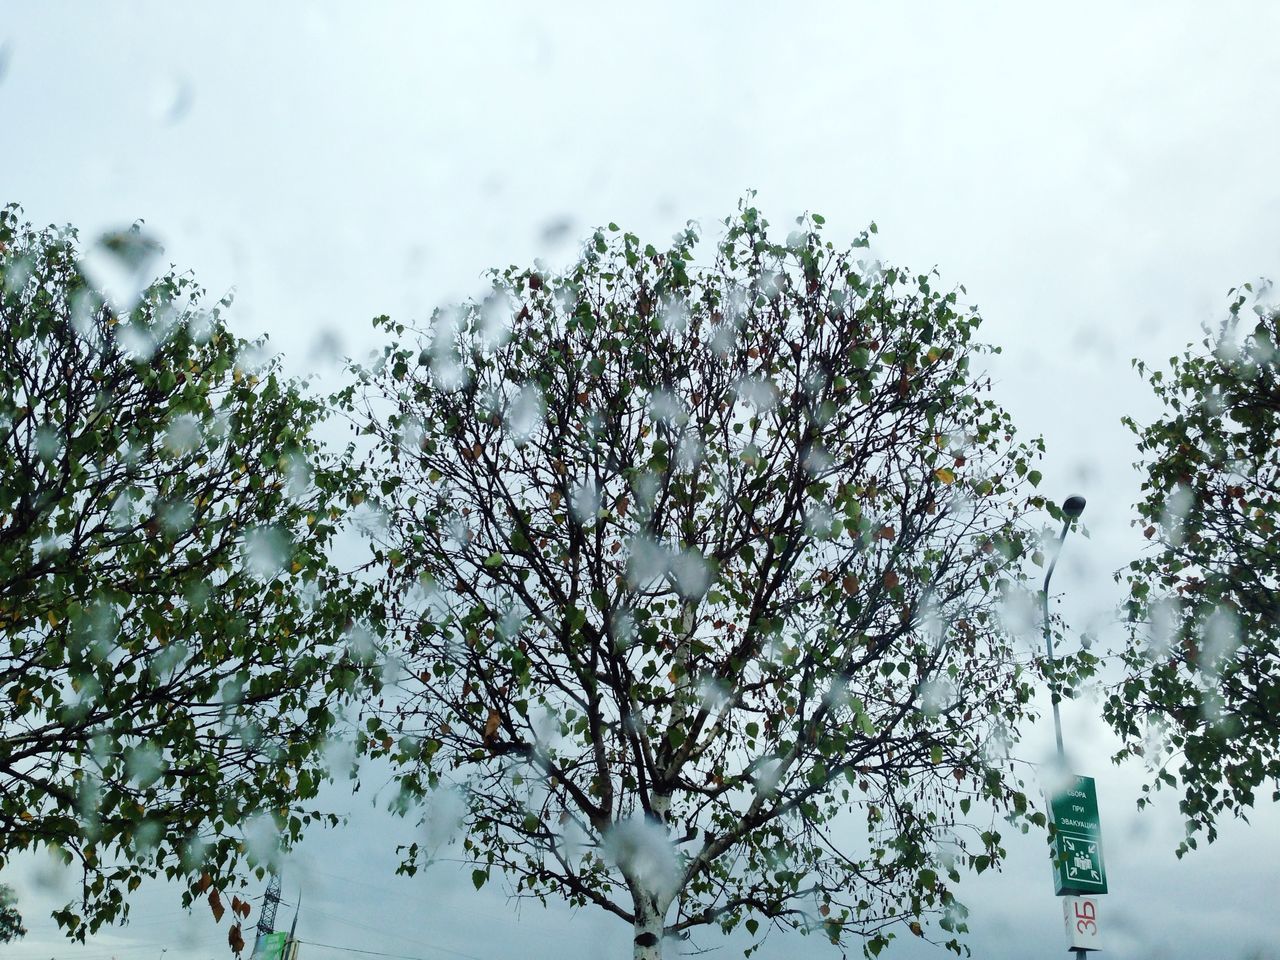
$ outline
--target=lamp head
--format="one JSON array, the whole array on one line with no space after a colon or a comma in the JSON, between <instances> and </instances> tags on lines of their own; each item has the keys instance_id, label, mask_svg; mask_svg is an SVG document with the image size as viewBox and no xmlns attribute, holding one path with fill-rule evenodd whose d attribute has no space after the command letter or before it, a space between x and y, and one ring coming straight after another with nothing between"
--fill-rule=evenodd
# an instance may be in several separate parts
<instances>
[{"instance_id":1,"label":"lamp head","mask_svg":"<svg viewBox=\"0 0 1280 960\"><path fill-rule=\"evenodd\" d=\"M1086 504L1085 498L1079 495L1071 495L1062 505L1062 513L1070 519L1075 519L1081 516Z\"/></svg>"}]
</instances>

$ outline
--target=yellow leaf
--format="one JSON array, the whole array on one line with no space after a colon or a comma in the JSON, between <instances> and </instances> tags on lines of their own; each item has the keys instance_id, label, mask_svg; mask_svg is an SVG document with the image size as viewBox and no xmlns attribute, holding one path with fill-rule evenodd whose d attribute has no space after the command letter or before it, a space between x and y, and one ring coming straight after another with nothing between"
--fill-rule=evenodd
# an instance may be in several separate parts
<instances>
[{"instance_id":1,"label":"yellow leaf","mask_svg":"<svg viewBox=\"0 0 1280 960\"><path fill-rule=\"evenodd\" d=\"M47 614L47 619L51 627L56 627L59 621L56 615L50 610Z\"/></svg>"},{"instance_id":2,"label":"yellow leaf","mask_svg":"<svg viewBox=\"0 0 1280 960\"><path fill-rule=\"evenodd\" d=\"M499 729L501 722L501 715L497 710L490 708L483 731L484 741L490 741L495 737Z\"/></svg>"},{"instance_id":3,"label":"yellow leaf","mask_svg":"<svg viewBox=\"0 0 1280 960\"><path fill-rule=\"evenodd\" d=\"M953 483L955 479L954 473L948 468L942 467L933 472L938 481L945 485L949 485Z\"/></svg>"},{"instance_id":4,"label":"yellow leaf","mask_svg":"<svg viewBox=\"0 0 1280 960\"><path fill-rule=\"evenodd\" d=\"M293 561L291 568L291 572L295 573L299 572L302 568L301 563L297 561Z\"/></svg>"}]
</instances>

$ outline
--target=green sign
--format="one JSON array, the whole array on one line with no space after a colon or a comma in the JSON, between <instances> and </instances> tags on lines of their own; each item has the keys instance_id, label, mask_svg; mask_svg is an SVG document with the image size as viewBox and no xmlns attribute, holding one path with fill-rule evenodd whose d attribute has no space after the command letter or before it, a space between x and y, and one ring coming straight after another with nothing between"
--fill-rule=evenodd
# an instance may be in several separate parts
<instances>
[{"instance_id":1,"label":"green sign","mask_svg":"<svg viewBox=\"0 0 1280 960\"><path fill-rule=\"evenodd\" d=\"M1053 841L1055 877L1055 894L1060 895L1094 895L1108 893L1102 850L1101 833L1094 779L1087 777L1076 777L1067 788L1050 799L1052 821L1056 828Z\"/></svg>"},{"instance_id":2,"label":"green sign","mask_svg":"<svg viewBox=\"0 0 1280 960\"><path fill-rule=\"evenodd\" d=\"M282 931L261 936L255 945L253 960L281 960L288 935Z\"/></svg>"}]
</instances>

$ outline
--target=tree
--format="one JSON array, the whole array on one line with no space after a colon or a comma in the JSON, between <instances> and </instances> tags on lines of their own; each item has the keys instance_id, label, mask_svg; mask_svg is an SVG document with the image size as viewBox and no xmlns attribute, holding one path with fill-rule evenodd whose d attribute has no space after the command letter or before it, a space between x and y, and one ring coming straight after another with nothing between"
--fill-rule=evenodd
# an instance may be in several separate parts
<instances>
[{"instance_id":1,"label":"tree","mask_svg":"<svg viewBox=\"0 0 1280 960\"><path fill-rule=\"evenodd\" d=\"M1177 853L1196 848L1198 832L1213 841L1219 814L1247 815L1261 786L1280 800L1280 601L1280 562L1274 543L1280 518L1280 382L1276 349L1280 311L1264 305L1248 285L1232 294L1227 319L1216 329L1207 329L1203 344L1171 359L1168 373L1134 361L1164 408L1162 416L1147 426L1124 420L1137 437L1143 493L1135 521L1154 548L1116 575L1129 586L1127 610L1132 629L1122 655L1127 674L1106 701L1106 717L1125 742L1123 754L1144 754L1154 773L1154 786L1177 788L1188 832ZM1151 800L1149 784L1140 803Z\"/></svg>"},{"instance_id":2,"label":"tree","mask_svg":"<svg viewBox=\"0 0 1280 960\"><path fill-rule=\"evenodd\" d=\"M25 936L27 931L23 925L21 916L16 907L16 897L11 887L5 884L0 884L0 943L7 943Z\"/></svg>"},{"instance_id":3,"label":"tree","mask_svg":"<svg viewBox=\"0 0 1280 960\"><path fill-rule=\"evenodd\" d=\"M972 364L979 318L927 277L869 262L866 233L843 253L821 238L822 217L801 218L784 244L771 240L755 207L731 219L710 265L698 267L692 226L661 251L610 225L564 273L508 268L485 301L438 313L428 332L380 319L394 340L338 399L371 443L371 493L383 515L373 539L388 646L405 671L368 723L368 742L398 765L396 808L427 820L427 839L404 849L406 872L428 863L457 817L477 888L497 870L511 877L516 895L597 905L634 926L636 957L659 957L663 936L685 937L702 927L820 931L839 944L860 938L873 956L904 926L920 937L933 918L958 952L965 913L950 891L962 867L992 867L1004 856L991 808L1015 822L1038 821L1001 749L1027 714L1033 679L995 608L1003 591L1019 589L1024 510L1045 504L1027 488L1040 478ZM988 801L983 823L966 821L974 801Z\"/></svg>"},{"instance_id":4,"label":"tree","mask_svg":"<svg viewBox=\"0 0 1280 960\"><path fill-rule=\"evenodd\" d=\"M318 752L334 722L333 707L353 690L360 657L344 639L345 607L353 592L326 557L340 512L330 502L350 468L321 450L312 434L325 408L261 354L265 346L232 336L222 316L227 300L207 308L192 278L173 273L108 301L86 278L87 261L98 256L97 272L131 277L155 251L137 225L84 252L72 228L34 230L12 205L0 212L0 868L17 851L42 847L83 872L82 897L53 914L75 938L129 915L126 894L155 874L188 881L184 904L203 894L219 918L224 910L220 889L235 881L239 864L270 869L278 841L287 846L314 817L299 806L314 796L325 771ZM237 898L231 905L243 917L249 906Z\"/></svg>"}]
</instances>

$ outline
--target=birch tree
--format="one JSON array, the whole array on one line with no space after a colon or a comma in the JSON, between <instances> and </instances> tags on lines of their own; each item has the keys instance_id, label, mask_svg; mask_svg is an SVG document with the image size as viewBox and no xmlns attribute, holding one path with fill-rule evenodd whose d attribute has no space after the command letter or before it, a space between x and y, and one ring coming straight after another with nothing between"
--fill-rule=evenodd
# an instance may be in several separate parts
<instances>
[{"instance_id":1,"label":"birch tree","mask_svg":"<svg viewBox=\"0 0 1280 960\"><path fill-rule=\"evenodd\" d=\"M1187 827L1178 855L1216 837L1218 819L1224 815L1247 817L1259 793L1280 800L1280 647L1278 640L1280 556L1274 544L1280 512L1280 383L1276 342L1280 336L1280 311L1267 297L1270 286L1233 290L1224 321L1162 370L1134 361L1163 407L1160 417L1145 426L1126 418L1137 439L1143 483L1135 520L1152 547L1118 575L1129 586L1128 613L1132 629L1122 655L1127 674L1105 702L1105 715L1125 743L1125 753L1143 754L1153 773L1140 803L1147 804L1152 787L1175 789Z\"/></svg>"},{"instance_id":2,"label":"birch tree","mask_svg":"<svg viewBox=\"0 0 1280 960\"><path fill-rule=\"evenodd\" d=\"M215 915L248 916L248 902L222 896L262 870L317 817L307 806L327 774L322 754L339 703L355 693L362 662L345 640L355 591L330 562L327 549L341 518L335 491L350 484L349 467L322 449L312 433L326 409L257 345L233 336L223 317L227 302L209 303L191 276L170 271L149 283L144 274L158 252L140 229L122 231L86 248L71 228L34 229L10 206L0 211L0 871L18 851L43 850L80 873L80 895L54 913L59 925L75 939L128 916L128 897L147 876L178 881L185 905L206 898ZM114 279L109 291L93 280L92 255L104 256L95 273ZM238 924L231 923L230 944L242 947Z\"/></svg>"},{"instance_id":3,"label":"birch tree","mask_svg":"<svg viewBox=\"0 0 1280 960\"><path fill-rule=\"evenodd\" d=\"M785 239L773 236L758 209L744 204L709 252L690 226L662 250L612 226L596 233L571 267L495 270L487 298L437 313L423 329L381 318L391 342L339 399L370 445L368 494L382 517L372 538L390 653L403 671L367 720L367 744L396 764L397 809L426 823L427 834L402 850L409 873L438 856L454 809L476 887L504 875L513 894L604 909L632 927L637 959L704 932L746 930L755 949L773 927L816 933L874 956L902 932L959 945L966 913L952 893L962 870L996 867L1004 857L1001 830L1038 822L1006 753L1028 709L1037 672L998 612L1005 594L1022 590L1018 563L1029 535L1022 515L1046 505L1035 492L1038 443L1020 444L980 369L979 316L936 280L875 261L865 232L846 250L824 239L821 216L801 217Z\"/></svg>"}]
</instances>

